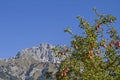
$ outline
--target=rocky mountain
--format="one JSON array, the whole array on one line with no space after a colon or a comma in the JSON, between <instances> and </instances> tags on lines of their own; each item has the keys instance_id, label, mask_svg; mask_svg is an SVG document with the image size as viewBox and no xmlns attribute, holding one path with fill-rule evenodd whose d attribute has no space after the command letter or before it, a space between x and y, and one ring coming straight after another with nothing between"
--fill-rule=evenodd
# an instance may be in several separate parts
<instances>
[{"instance_id":1,"label":"rocky mountain","mask_svg":"<svg viewBox=\"0 0 120 80\"><path fill-rule=\"evenodd\" d=\"M45 75L47 71L48 72L52 72L53 78L54 76L54 74L57 70L57 64L59 64L61 60L59 58L55 57L55 55L51 50L54 46L51 45L46 43L43 43L38 46L33 47L29 48L24 49L26 50L19 51L17 55L13 57L8 59L0 60L0 80L52 80L52 78L46 79Z\"/></svg>"}]
</instances>

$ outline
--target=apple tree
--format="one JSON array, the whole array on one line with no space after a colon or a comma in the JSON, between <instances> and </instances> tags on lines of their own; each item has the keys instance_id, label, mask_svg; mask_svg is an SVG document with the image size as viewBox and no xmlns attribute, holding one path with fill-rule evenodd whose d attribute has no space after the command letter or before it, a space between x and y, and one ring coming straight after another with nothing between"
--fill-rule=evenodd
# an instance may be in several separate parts
<instances>
[{"instance_id":1,"label":"apple tree","mask_svg":"<svg viewBox=\"0 0 120 80\"><path fill-rule=\"evenodd\" d=\"M64 47L66 46L60 47L62 46L56 47L56 51L54 48L57 57L59 57L62 59L63 59L59 65L58 71L55 75L55 80L119 80L120 78L120 38L118 34L120 34L115 30L114 25L115 20L116 22L116 17L115 17L111 15L107 15L99 14L97 10L95 9L93 9L98 18L95 19L95 23L92 25L80 16L77 17L77 18L80 22L79 28L83 33L79 35L74 34L70 28L68 28L65 30L64 31L69 33L73 38L71 41L71 47Z\"/></svg>"}]
</instances>

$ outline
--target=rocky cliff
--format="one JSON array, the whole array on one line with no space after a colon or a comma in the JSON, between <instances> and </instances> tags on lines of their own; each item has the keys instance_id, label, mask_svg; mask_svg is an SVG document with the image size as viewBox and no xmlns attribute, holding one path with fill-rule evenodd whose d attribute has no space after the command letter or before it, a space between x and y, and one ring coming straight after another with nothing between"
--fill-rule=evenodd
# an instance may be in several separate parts
<instances>
[{"instance_id":1,"label":"rocky cliff","mask_svg":"<svg viewBox=\"0 0 120 80\"><path fill-rule=\"evenodd\" d=\"M45 75L47 71L48 72L52 72L53 77L54 77L54 74L57 70L57 65L55 65L60 63L60 59L54 56L56 55L50 50L55 46L53 46L49 44L43 43L38 46L33 47L24 49L24 50L18 52L16 56L13 57L8 59L0 60L0 80L51 80L52 78L46 79Z\"/></svg>"}]
</instances>

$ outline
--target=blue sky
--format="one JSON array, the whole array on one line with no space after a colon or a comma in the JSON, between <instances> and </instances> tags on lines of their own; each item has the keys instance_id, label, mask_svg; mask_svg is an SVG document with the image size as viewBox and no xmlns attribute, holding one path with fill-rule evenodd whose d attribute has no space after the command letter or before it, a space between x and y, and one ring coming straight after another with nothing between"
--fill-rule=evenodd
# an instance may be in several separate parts
<instances>
[{"instance_id":1,"label":"blue sky","mask_svg":"<svg viewBox=\"0 0 120 80\"><path fill-rule=\"evenodd\" d=\"M106 14L111 14L117 17L116 28L120 33L119 24L120 26L119 20L120 22L120 8L119 10L120 3L119 5L120 1L118 0L0 0L0 58L8 58L17 54L17 52L23 49L38 45L41 43L49 43L53 45L62 44L62 45L65 44L69 45L70 44L69 41L71 38L69 35L63 32L66 27L70 26L74 33L79 34L80 32L78 25L79 25L79 21L76 18L76 16L80 15L90 22L93 22L94 18L96 17L93 11L92 10L93 7L96 7L99 11L100 12Z\"/></svg>"}]
</instances>

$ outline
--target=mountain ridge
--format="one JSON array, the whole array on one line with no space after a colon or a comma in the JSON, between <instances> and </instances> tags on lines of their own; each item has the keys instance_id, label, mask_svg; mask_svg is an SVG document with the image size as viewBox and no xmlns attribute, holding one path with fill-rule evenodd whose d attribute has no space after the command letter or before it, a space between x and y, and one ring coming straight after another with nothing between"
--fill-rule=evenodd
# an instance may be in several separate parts
<instances>
[{"instance_id":1,"label":"mountain ridge","mask_svg":"<svg viewBox=\"0 0 120 80\"><path fill-rule=\"evenodd\" d=\"M54 75L57 70L57 67L59 67L55 64L59 64L61 60L57 57L55 55L51 50L54 46L50 45L52 44L45 43L43 43L38 46L30 47L32 48L27 48L18 52L17 55L8 59L0 60L0 80L28 80L49 80L51 79L46 79L45 74L47 72L53 72L52 76L53 75Z\"/></svg>"}]
</instances>

